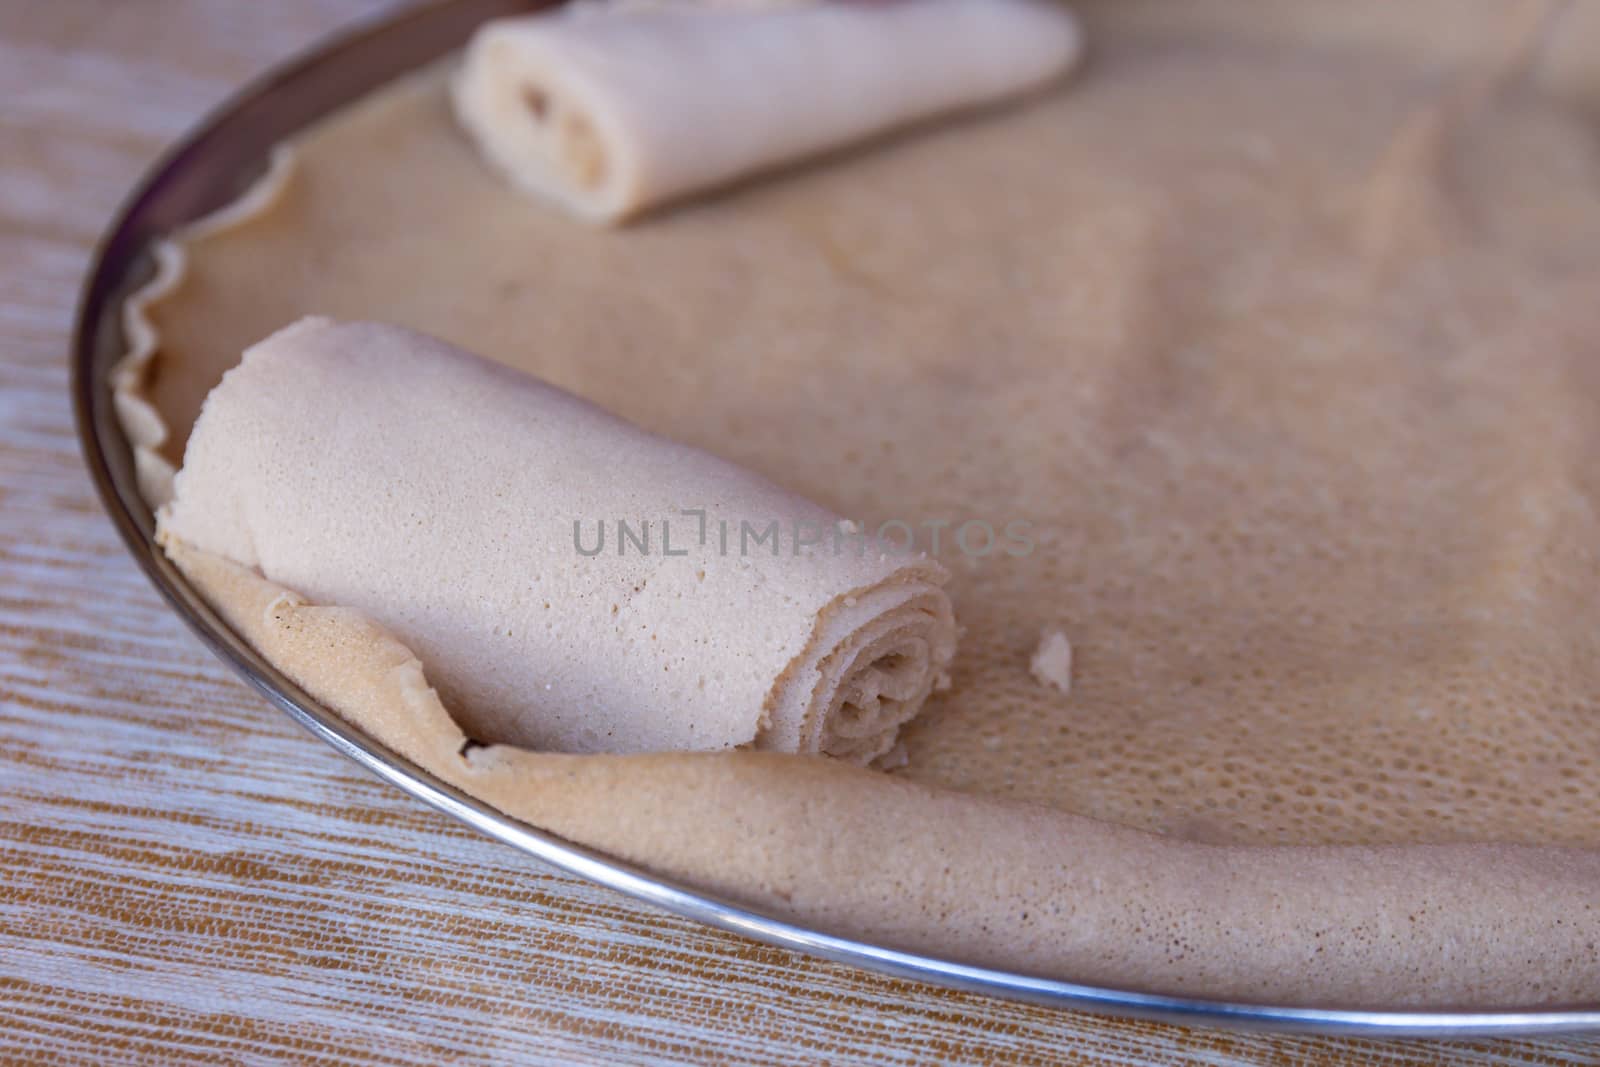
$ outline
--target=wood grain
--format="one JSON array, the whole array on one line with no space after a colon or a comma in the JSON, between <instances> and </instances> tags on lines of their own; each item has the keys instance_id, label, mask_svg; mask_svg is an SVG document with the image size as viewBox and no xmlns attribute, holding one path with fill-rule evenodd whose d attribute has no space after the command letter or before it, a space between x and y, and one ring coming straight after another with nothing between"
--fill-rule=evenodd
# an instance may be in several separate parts
<instances>
[{"instance_id":1,"label":"wood grain","mask_svg":"<svg viewBox=\"0 0 1600 1067\"><path fill-rule=\"evenodd\" d=\"M313 742L214 662L169 612L121 548L81 469L68 411L66 355L74 298L93 243L119 198L155 153L239 82L339 25L388 6L364 0L0 0L0 350L0 1020L0 1060L164 1062L311 1059L418 1065L448 1059L527 1062L933 1063L938 1062L1267 1064L1600 1063L1595 1041L1523 1041L1449 1045L1236 1035L1050 1011L891 981L706 930L543 868L420 807Z\"/></svg>"}]
</instances>

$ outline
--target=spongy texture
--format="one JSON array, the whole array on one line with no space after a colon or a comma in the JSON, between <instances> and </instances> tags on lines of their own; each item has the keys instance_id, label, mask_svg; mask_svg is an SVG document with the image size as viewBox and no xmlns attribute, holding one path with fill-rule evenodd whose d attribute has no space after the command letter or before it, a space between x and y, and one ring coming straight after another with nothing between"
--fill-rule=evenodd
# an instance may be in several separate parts
<instances>
[{"instance_id":1,"label":"spongy texture","mask_svg":"<svg viewBox=\"0 0 1600 1067\"><path fill-rule=\"evenodd\" d=\"M1560 33L1508 32L1505 5L1254 5L1199 8L1118 3L1085 7L1092 59L1077 84L1028 106L754 185L618 233L590 231L515 195L485 174L450 123L441 69L397 85L308 135L273 211L190 245L189 275L148 313L164 341L150 384L174 463L203 396L248 344L306 313L394 319L535 372L657 432L711 449L853 518L1031 523L1031 554L974 556L941 544L964 637L951 682L908 738L909 776L922 786L953 786L1194 840L1286 844L1482 841L1600 845L1600 307L1600 166L1592 11L1574 5ZM1584 852L1467 851L1440 868L1430 848L1344 852L1204 852L1210 875L1181 894L1140 882L1076 885L1095 908L1125 889L1156 907L1147 917L1049 929L1084 952L1041 941L1025 890L998 861L968 882L963 912L941 912L951 895L901 896L903 878L938 882L958 827L942 800L927 805L926 854L853 872L932 944L1036 946L1074 977L1073 961L1142 958L1146 983L1206 991L1182 937L1201 927L1242 972L1281 978L1261 994L1382 1003L1532 1002L1592 995L1597 886ZM752 822L729 800L720 860L669 827L566 825L658 866L777 900L794 886L728 866L782 856L783 819ZM1260 858L1287 895L1260 904L1302 963L1275 957L1272 936L1230 948L1219 917L1262 871ZM807 913L877 928L847 871L815 869ZM1071 637L1071 694L1038 684L1027 668L1040 633L1056 626ZM1114 868L1124 850L1163 887L1172 855L1112 834L1074 860ZM798 780L764 762L740 780L757 809ZM1385 873L1325 937L1314 919L1379 866ZM971 815L973 855L1018 839L999 817ZM1543 77L1547 55L1591 80ZM581 797L589 765L575 762L562 779ZM1505 40L1546 43L1524 66ZM655 763L688 791L700 771ZM1443 948L1462 930L1478 931L1466 956ZM1333 952L1344 962L1318 979L1307 964ZM1070 818L1050 841L1087 842ZM1473 992L1491 956L1502 981ZM1426 911L1371 913L1401 898Z\"/></svg>"},{"instance_id":2,"label":"spongy texture","mask_svg":"<svg viewBox=\"0 0 1600 1067\"><path fill-rule=\"evenodd\" d=\"M422 659L474 740L569 752L699 751L752 746L870 761L888 751L946 668L954 645L954 625L937 563L826 537L838 517L714 456L643 432L572 395L416 332L389 325L306 318L255 344L205 401L157 531L240 563L319 601L362 612L407 643Z\"/></svg>"}]
</instances>

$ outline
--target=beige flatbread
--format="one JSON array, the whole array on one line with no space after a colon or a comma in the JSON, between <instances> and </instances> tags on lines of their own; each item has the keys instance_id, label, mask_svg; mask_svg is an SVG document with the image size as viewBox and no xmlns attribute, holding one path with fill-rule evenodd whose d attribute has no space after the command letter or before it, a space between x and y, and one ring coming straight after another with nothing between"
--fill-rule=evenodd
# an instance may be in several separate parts
<instances>
[{"instance_id":1,"label":"beige flatbread","mask_svg":"<svg viewBox=\"0 0 1600 1067\"><path fill-rule=\"evenodd\" d=\"M214 560L179 560L257 646L384 741L511 812L692 881L850 934L1068 978L1280 1001L1444 1007L1591 1003L1600 993L1600 352L1600 168L1595 16L1579 5L1551 32L1521 7L1443 5L1085 5L1094 60L1071 88L1010 111L792 173L615 232L590 230L519 196L486 172L450 119L444 69L421 73L308 134L269 211L187 243L188 270L148 312L161 346L148 365L148 412L171 429L150 460L176 462L201 399L247 345L307 313L397 321L534 372L651 430L731 459L845 516L1030 523L1036 551L978 557L941 545L964 635L951 682L904 737L910 765L890 776L772 755L555 758L490 749L458 767L454 730L407 652L336 609L264 610L281 592ZM1028 660L1049 626L1072 636L1071 694L1037 683ZM307 633L346 641L332 658Z\"/></svg>"},{"instance_id":2,"label":"beige flatbread","mask_svg":"<svg viewBox=\"0 0 1600 1067\"><path fill-rule=\"evenodd\" d=\"M546 197L587 220L616 221L651 206L934 116L1019 95L1061 75L1081 54L1081 37L1071 13L1051 0L918 0L914 3L847 0L680 2L625 1L568 5L483 25L468 47L451 95L458 117L493 165L521 189Z\"/></svg>"},{"instance_id":3,"label":"beige flatbread","mask_svg":"<svg viewBox=\"0 0 1600 1067\"><path fill-rule=\"evenodd\" d=\"M940 565L873 537L845 537L845 520L711 455L648 434L570 395L420 334L388 325L305 319L252 347L208 398L189 441L173 498L158 514L158 534L233 560L310 597L359 610L415 649L473 739L564 752L704 751L745 747L824 754L865 764L887 753L949 665L956 631Z\"/></svg>"}]
</instances>

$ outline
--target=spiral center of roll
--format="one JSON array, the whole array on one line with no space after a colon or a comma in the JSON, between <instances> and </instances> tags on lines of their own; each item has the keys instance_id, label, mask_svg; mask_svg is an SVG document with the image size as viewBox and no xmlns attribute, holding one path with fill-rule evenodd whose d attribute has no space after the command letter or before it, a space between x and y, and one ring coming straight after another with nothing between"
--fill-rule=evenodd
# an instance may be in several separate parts
<instances>
[{"instance_id":1,"label":"spiral center of roll","mask_svg":"<svg viewBox=\"0 0 1600 1067\"><path fill-rule=\"evenodd\" d=\"M821 748L826 754L848 758L909 718L920 696L927 670L927 650L925 642L907 642L903 647L881 654L853 675L841 690L838 708L828 720Z\"/></svg>"},{"instance_id":2,"label":"spiral center of roll","mask_svg":"<svg viewBox=\"0 0 1600 1067\"><path fill-rule=\"evenodd\" d=\"M521 86L520 95L522 104L534 124L536 136L545 143L547 154L552 155L575 182L584 188L593 189L602 184L606 175L606 154L600 138L592 123L583 114L565 106L542 85L529 81Z\"/></svg>"}]
</instances>

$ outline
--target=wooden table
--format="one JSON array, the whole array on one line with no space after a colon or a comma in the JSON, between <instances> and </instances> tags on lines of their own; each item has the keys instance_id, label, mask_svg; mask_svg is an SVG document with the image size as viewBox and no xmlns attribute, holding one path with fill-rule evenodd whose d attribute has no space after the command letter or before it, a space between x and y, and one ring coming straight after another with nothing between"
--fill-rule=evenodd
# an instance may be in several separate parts
<instances>
[{"instance_id":1,"label":"wooden table","mask_svg":"<svg viewBox=\"0 0 1600 1067\"><path fill-rule=\"evenodd\" d=\"M374 0L0 0L0 643L0 1060L144 1062L301 1058L419 1064L457 1057L521 1062L688 1061L769 1063L1110 1062L1481 1064L1600 1062L1600 1043L1553 1040L1446 1045L1233 1035L1049 1011L879 978L704 929L541 867L415 804L313 741L216 663L167 610L116 540L80 465L67 402L67 350L73 302L94 241L122 194L157 151L241 81L340 24L387 6Z\"/></svg>"}]
</instances>

